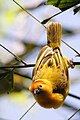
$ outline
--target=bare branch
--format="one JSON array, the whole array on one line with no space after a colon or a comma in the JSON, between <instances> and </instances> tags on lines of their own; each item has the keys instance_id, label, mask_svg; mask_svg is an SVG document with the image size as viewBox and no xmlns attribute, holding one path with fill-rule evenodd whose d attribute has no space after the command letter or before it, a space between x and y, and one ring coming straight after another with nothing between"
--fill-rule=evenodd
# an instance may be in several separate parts
<instances>
[{"instance_id":1,"label":"bare branch","mask_svg":"<svg viewBox=\"0 0 80 120\"><path fill-rule=\"evenodd\" d=\"M16 65L8 66L0 66L0 69L3 69L6 68L4 69L9 68L23 68L34 67L36 65L34 64L27 64L25 65L18 65L14 66Z\"/></svg>"},{"instance_id":2,"label":"bare branch","mask_svg":"<svg viewBox=\"0 0 80 120\"><path fill-rule=\"evenodd\" d=\"M80 62L73 62L74 67L76 65L80 65Z\"/></svg>"},{"instance_id":3,"label":"bare branch","mask_svg":"<svg viewBox=\"0 0 80 120\"><path fill-rule=\"evenodd\" d=\"M3 70L5 69L12 68L17 68L15 69L20 68L25 68L34 67L36 65L34 64L29 64L25 65L18 65L14 66L16 65L8 66L0 66L0 69L4 69ZM80 62L75 62L71 60L70 59L70 64L71 66L80 65ZM72 66L72 68L73 68L73 67Z\"/></svg>"},{"instance_id":4,"label":"bare branch","mask_svg":"<svg viewBox=\"0 0 80 120\"><path fill-rule=\"evenodd\" d=\"M19 57L13 53L1 44L0 45L0 46L13 55L17 61L21 62L25 65L27 65L25 61L24 61Z\"/></svg>"},{"instance_id":5,"label":"bare branch","mask_svg":"<svg viewBox=\"0 0 80 120\"><path fill-rule=\"evenodd\" d=\"M42 21L41 24L43 24L43 25L47 23L49 20L58 15L62 13L64 11L61 11L48 18Z\"/></svg>"},{"instance_id":6,"label":"bare branch","mask_svg":"<svg viewBox=\"0 0 80 120\"><path fill-rule=\"evenodd\" d=\"M20 120L22 120L25 115L29 112L36 103L35 101L30 107L19 119Z\"/></svg>"},{"instance_id":7,"label":"bare branch","mask_svg":"<svg viewBox=\"0 0 80 120\"><path fill-rule=\"evenodd\" d=\"M14 74L18 75L22 77L27 78L31 80L33 79L30 77L30 76L19 73L15 71L14 70ZM7 72L10 73L11 71L11 70L4 68L2 70Z\"/></svg>"},{"instance_id":8,"label":"bare branch","mask_svg":"<svg viewBox=\"0 0 80 120\"><path fill-rule=\"evenodd\" d=\"M62 39L61 41L70 48L76 53L78 53L76 54L80 56L80 53L77 51L72 47L64 41Z\"/></svg>"},{"instance_id":9,"label":"bare branch","mask_svg":"<svg viewBox=\"0 0 80 120\"><path fill-rule=\"evenodd\" d=\"M68 96L75 98L80 100L80 97L72 94L70 93L68 93Z\"/></svg>"},{"instance_id":10,"label":"bare branch","mask_svg":"<svg viewBox=\"0 0 80 120\"><path fill-rule=\"evenodd\" d=\"M80 110L79 108L71 117L70 115L70 118L67 119L70 120L75 116L76 112L77 114Z\"/></svg>"},{"instance_id":11,"label":"bare branch","mask_svg":"<svg viewBox=\"0 0 80 120\"><path fill-rule=\"evenodd\" d=\"M26 12L39 23L45 28L47 27L45 26L35 17L27 10L17 2L18 1L13 0L16 4Z\"/></svg>"}]
</instances>

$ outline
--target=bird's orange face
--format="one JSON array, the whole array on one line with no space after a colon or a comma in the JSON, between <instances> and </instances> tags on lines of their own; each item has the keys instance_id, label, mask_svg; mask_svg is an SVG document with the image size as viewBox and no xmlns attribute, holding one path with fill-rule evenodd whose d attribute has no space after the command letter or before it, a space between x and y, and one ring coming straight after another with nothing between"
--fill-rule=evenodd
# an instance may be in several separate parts
<instances>
[{"instance_id":1,"label":"bird's orange face","mask_svg":"<svg viewBox=\"0 0 80 120\"><path fill-rule=\"evenodd\" d=\"M34 82L33 82L29 88L29 89L32 93L34 95L38 95L49 90L49 92L51 88L50 85L49 85L41 80L39 80ZM49 87L50 87L50 88L49 89ZM52 91L51 90L51 92L52 92Z\"/></svg>"},{"instance_id":2,"label":"bird's orange face","mask_svg":"<svg viewBox=\"0 0 80 120\"><path fill-rule=\"evenodd\" d=\"M62 94L58 93L54 93L52 88L51 85L41 80L36 80L38 81L34 81L31 85L29 89L34 96L34 97L39 104L41 106L45 108L52 108L53 107L54 108L58 108L61 104L62 106L62 104L64 100L64 96Z\"/></svg>"},{"instance_id":3,"label":"bird's orange face","mask_svg":"<svg viewBox=\"0 0 80 120\"><path fill-rule=\"evenodd\" d=\"M63 96L59 94L56 93L55 95L53 92L53 90L50 84L46 83L41 80L37 80L39 81L34 81L31 85L29 89L31 91L34 96L34 97L39 104L41 106L45 108L53 108L51 107L55 108L59 107L63 101Z\"/></svg>"}]
</instances>

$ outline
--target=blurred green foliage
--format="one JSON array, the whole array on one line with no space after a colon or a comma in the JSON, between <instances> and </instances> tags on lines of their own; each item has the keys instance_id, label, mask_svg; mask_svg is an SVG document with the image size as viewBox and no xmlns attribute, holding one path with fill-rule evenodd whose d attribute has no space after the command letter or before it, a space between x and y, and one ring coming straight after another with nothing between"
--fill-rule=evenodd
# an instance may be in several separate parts
<instances>
[{"instance_id":1,"label":"blurred green foliage","mask_svg":"<svg viewBox=\"0 0 80 120\"><path fill-rule=\"evenodd\" d=\"M46 5L53 5L57 7L63 11L68 9L80 3L80 1L78 0L48 0L46 3Z\"/></svg>"}]
</instances>

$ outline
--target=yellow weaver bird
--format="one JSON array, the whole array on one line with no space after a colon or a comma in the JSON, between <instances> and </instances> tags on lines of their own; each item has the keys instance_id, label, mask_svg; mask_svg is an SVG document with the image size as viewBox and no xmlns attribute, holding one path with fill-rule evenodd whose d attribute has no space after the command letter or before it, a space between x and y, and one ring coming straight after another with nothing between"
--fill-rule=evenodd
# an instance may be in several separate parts
<instances>
[{"instance_id":1,"label":"yellow weaver bird","mask_svg":"<svg viewBox=\"0 0 80 120\"><path fill-rule=\"evenodd\" d=\"M56 22L52 22L48 24L47 31L47 45L43 47L40 53L36 62L36 64L34 68L32 77L33 81L29 89L32 93L37 102L43 107L46 108L55 108L55 109L61 106L65 99L68 94L69 88L69 74L68 72L69 64L68 60L64 57L62 55L60 48L62 32L62 27L60 23Z\"/></svg>"}]
</instances>

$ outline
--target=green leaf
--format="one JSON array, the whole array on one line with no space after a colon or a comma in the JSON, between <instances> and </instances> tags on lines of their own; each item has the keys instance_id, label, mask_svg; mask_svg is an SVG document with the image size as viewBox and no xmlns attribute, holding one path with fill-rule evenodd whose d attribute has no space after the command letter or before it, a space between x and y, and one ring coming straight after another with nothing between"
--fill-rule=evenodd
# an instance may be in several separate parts
<instances>
[{"instance_id":1,"label":"green leaf","mask_svg":"<svg viewBox=\"0 0 80 120\"><path fill-rule=\"evenodd\" d=\"M45 24L52 18L60 14L70 8L80 3L80 0L48 0L48 1L44 3L47 5L52 5L59 8L61 11L57 13L56 14L51 16L51 17L48 18L43 20L41 23L41 24Z\"/></svg>"},{"instance_id":2,"label":"green leaf","mask_svg":"<svg viewBox=\"0 0 80 120\"><path fill-rule=\"evenodd\" d=\"M68 9L80 3L80 0L48 0L46 3L46 5L54 5L54 6L59 8L59 9L63 11Z\"/></svg>"},{"instance_id":3,"label":"green leaf","mask_svg":"<svg viewBox=\"0 0 80 120\"><path fill-rule=\"evenodd\" d=\"M80 11L80 6L76 6L78 7L74 7L76 8L72 11L74 11L74 15L78 12Z\"/></svg>"},{"instance_id":4,"label":"green leaf","mask_svg":"<svg viewBox=\"0 0 80 120\"><path fill-rule=\"evenodd\" d=\"M7 93L13 88L13 71L9 71L5 72L1 70L0 71L0 94L8 92Z\"/></svg>"}]
</instances>

